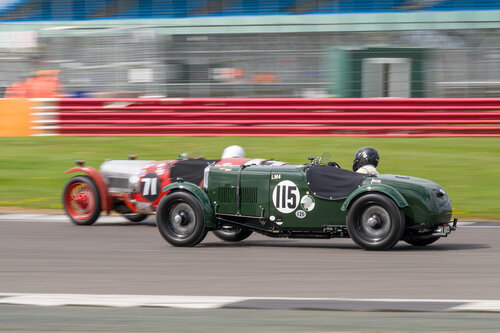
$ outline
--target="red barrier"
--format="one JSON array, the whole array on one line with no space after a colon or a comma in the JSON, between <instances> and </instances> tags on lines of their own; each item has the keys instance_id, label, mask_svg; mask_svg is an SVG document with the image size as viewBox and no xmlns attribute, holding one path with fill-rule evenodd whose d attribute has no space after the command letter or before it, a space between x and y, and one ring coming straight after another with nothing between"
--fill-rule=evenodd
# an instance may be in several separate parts
<instances>
[{"instance_id":1,"label":"red barrier","mask_svg":"<svg viewBox=\"0 0 500 333\"><path fill-rule=\"evenodd\" d=\"M401 136L500 136L500 98L474 98L470 99L450 98L439 98L321 99L274 98L252 99L63 99L50 101L54 117L51 122L57 125L38 127L54 131L56 135L81 136Z\"/></svg>"},{"instance_id":2,"label":"red barrier","mask_svg":"<svg viewBox=\"0 0 500 333\"><path fill-rule=\"evenodd\" d=\"M148 99L77 99L64 99L59 101L59 110L100 110L104 109L123 110L170 110L174 111L189 110L205 111L210 110L285 110L342 110L379 111L444 110L448 111L457 110L499 110L500 98L376 98L325 98L319 99L297 98L224 98Z\"/></svg>"},{"instance_id":3,"label":"red barrier","mask_svg":"<svg viewBox=\"0 0 500 333\"><path fill-rule=\"evenodd\" d=\"M409 112L405 113L401 112L280 112L238 112L153 112L148 113L132 112L127 113L119 112L108 112L104 113L90 112L61 112L59 118L61 123L70 124L198 124L243 124L247 125L262 124L393 124L405 124L409 123L420 124L500 124L500 112Z\"/></svg>"}]
</instances>

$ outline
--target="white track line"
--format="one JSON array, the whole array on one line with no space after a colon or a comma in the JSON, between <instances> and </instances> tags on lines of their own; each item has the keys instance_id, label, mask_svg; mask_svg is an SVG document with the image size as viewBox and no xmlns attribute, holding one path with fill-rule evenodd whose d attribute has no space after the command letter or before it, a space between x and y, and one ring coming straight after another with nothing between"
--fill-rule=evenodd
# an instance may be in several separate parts
<instances>
[{"instance_id":1,"label":"white track line","mask_svg":"<svg viewBox=\"0 0 500 333\"><path fill-rule=\"evenodd\" d=\"M197 296L170 296L148 295L109 295L87 294L47 294L25 293L0 293L0 304L43 306L94 306L117 307L157 307L195 309L238 308L249 308L302 309L306 303L308 308L315 308L327 310L353 310L358 311L360 307L369 307L372 311L392 309L397 309L401 306L403 311L408 308L408 304L412 305L408 311L425 311L429 303L441 306L436 311L477 311L500 312L500 300L452 300L430 299L358 299L336 298L326 298L256 297Z\"/></svg>"},{"instance_id":2,"label":"white track line","mask_svg":"<svg viewBox=\"0 0 500 333\"><path fill-rule=\"evenodd\" d=\"M82 294L32 294L22 293L20 294L0 293L0 304L32 305L41 306L62 306L71 305L119 307L164 307L181 308L204 309L219 308L229 303L239 302L245 300L245 298L239 297L218 297L196 296L166 296L144 295L104 295Z\"/></svg>"},{"instance_id":3,"label":"white track line","mask_svg":"<svg viewBox=\"0 0 500 333\"><path fill-rule=\"evenodd\" d=\"M484 300L480 301L475 301L467 302L466 304L450 308L450 311L472 311L495 312L500 312L500 300Z\"/></svg>"}]
</instances>

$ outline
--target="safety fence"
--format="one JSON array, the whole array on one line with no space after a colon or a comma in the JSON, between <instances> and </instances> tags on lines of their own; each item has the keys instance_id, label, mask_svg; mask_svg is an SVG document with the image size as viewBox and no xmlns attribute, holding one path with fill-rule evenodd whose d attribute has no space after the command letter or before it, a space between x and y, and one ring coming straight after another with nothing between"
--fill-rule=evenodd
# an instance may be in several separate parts
<instances>
[{"instance_id":1,"label":"safety fence","mask_svg":"<svg viewBox=\"0 0 500 333\"><path fill-rule=\"evenodd\" d=\"M38 100L34 114L36 125L32 129L39 135L82 136L347 136L414 137L475 136L500 136L500 98L382 98L378 99L350 98L325 99L275 98L253 99L249 98L227 99L208 98L202 99L81 99Z\"/></svg>"}]
</instances>

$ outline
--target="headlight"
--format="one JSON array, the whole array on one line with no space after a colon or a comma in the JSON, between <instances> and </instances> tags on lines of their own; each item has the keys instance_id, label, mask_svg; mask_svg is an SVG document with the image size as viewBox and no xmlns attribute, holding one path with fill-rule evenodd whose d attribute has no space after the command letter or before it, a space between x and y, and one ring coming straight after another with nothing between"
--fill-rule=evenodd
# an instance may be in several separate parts
<instances>
[{"instance_id":1,"label":"headlight","mask_svg":"<svg viewBox=\"0 0 500 333\"><path fill-rule=\"evenodd\" d=\"M130 192L135 193L139 193L140 191L140 180L138 176L130 176L128 180L128 185Z\"/></svg>"}]
</instances>

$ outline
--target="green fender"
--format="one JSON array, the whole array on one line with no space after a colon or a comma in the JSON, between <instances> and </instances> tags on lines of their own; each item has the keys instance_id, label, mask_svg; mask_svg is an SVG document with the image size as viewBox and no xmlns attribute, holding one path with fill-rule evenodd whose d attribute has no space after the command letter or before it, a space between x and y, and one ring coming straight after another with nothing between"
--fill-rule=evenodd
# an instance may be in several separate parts
<instances>
[{"instance_id":1,"label":"green fender","mask_svg":"<svg viewBox=\"0 0 500 333\"><path fill-rule=\"evenodd\" d=\"M397 190L392 187L388 185L382 184L372 184L368 186L363 186L357 189L350 194L345 200L341 208L341 211L346 211L352 201L362 193L371 192L378 192L384 194L388 196L396 203L398 207L403 208L409 206L405 198Z\"/></svg>"},{"instance_id":2,"label":"green fender","mask_svg":"<svg viewBox=\"0 0 500 333\"><path fill-rule=\"evenodd\" d=\"M197 198L203 210L204 214L204 222L205 226L209 227L213 227L214 221L214 213L211 204L207 195L200 187L194 184L189 182L185 182L181 179L178 179L177 182L172 183L162 188L162 192L164 192L167 197L171 192L183 191L188 192Z\"/></svg>"}]
</instances>

